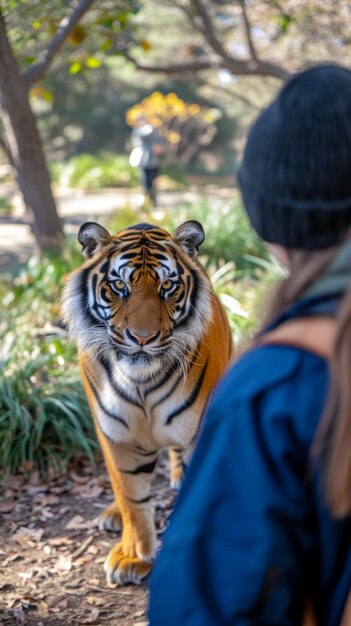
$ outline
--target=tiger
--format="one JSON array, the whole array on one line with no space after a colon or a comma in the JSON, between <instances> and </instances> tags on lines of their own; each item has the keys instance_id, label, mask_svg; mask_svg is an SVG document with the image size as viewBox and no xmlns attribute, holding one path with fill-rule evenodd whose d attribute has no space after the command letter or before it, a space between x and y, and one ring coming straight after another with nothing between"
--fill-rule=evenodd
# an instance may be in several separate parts
<instances>
[{"instance_id":1,"label":"tiger","mask_svg":"<svg viewBox=\"0 0 351 626\"><path fill-rule=\"evenodd\" d=\"M193 219L182 224L171 234L159 226L143 223L128 227L111 236L104 227L94 222L87 222L81 226L78 235L85 262L68 276L62 295L62 316L69 333L76 343L82 379L116 500L98 518L99 529L121 531L121 540L110 550L104 565L108 581L122 585L130 583L141 584L150 571L157 552L157 541L151 497L151 484L159 451L168 447L170 466L170 481L173 488L179 488L192 452L203 414L215 385L233 358L233 341L227 318L205 270L197 258L198 250L205 237L202 225Z\"/></svg>"}]
</instances>

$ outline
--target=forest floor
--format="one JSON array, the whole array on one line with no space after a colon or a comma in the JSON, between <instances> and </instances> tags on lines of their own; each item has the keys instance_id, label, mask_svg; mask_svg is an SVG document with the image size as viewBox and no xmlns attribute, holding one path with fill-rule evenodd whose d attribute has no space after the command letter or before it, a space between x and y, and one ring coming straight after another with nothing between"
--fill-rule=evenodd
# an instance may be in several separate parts
<instances>
[{"instance_id":1,"label":"forest floor","mask_svg":"<svg viewBox=\"0 0 351 626\"><path fill-rule=\"evenodd\" d=\"M88 624L99 626L147 626L147 583L139 587L131 586L119 587L106 581L102 565L110 549L117 541L120 534L97 530L96 521L98 514L112 502L113 496L109 481L101 463L96 471L88 462L81 460L70 468L66 475L53 475L43 482L36 471L31 471L30 465L22 466L22 473L9 477L1 483L0 522L0 624L4 626L77 626ZM160 541L174 502L175 492L170 489L168 479L168 464L166 458L162 457L157 467L153 490L157 533Z\"/></svg>"}]
</instances>

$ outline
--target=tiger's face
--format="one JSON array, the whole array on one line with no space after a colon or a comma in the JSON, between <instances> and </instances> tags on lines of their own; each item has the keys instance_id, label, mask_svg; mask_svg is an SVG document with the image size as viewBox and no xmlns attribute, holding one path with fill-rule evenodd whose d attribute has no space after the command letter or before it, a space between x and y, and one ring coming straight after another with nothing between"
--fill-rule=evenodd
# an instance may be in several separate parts
<instances>
[{"instance_id":1,"label":"tiger's face","mask_svg":"<svg viewBox=\"0 0 351 626\"><path fill-rule=\"evenodd\" d=\"M107 351L114 351L127 373L145 370L149 372L171 359L179 360L189 348L195 347L210 317L211 302L209 281L203 269L196 259L197 249L204 238L203 230L199 222L186 222L171 235L161 228L147 224L141 224L123 230L112 236L99 225L92 223L83 225L78 235L87 262L70 277L64 293L63 310L65 320L80 349L86 351L92 350L101 354Z\"/></svg>"}]
</instances>

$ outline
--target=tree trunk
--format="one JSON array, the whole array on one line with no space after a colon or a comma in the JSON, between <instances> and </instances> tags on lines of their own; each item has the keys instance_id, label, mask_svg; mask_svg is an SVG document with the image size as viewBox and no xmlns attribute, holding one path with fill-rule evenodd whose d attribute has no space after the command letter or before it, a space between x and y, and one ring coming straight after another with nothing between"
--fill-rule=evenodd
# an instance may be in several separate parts
<instances>
[{"instance_id":1,"label":"tree trunk","mask_svg":"<svg viewBox=\"0 0 351 626\"><path fill-rule=\"evenodd\" d=\"M31 220L31 228L40 249L58 249L63 241L63 229L56 208L50 185L50 178L42 146L35 119L29 103L28 93L24 81L20 75L6 32L4 20L0 9L0 91L2 110L2 120L6 137L6 141L17 176L18 183L23 196L24 202Z\"/></svg>"}]
</instances>

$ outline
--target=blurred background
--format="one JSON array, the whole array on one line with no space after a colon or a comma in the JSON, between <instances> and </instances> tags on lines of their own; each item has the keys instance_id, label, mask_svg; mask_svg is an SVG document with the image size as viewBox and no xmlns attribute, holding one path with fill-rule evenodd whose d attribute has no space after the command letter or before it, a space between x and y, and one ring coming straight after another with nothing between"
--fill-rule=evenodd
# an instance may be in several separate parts
<instances>
[{"instance_id":1,"label":"blurred background","mask_svg":"<svg viewBox=\"0 0 351 626\"><path fill-rule=\"evenodd\" d=\"M269 256L248 225L236 187L235 177L249 124L294 72L324 61L350 65L351 39L351 6L348 0L240 0L236 1L178 0L131 0L2 0L0 11L0 302L0 459L3 470L13 473L27 463L45 473L48 467L64 468L79 450L94 460L95 440L79 377L73 346L54 324L59 314L59 299L65 274L81 263L81 254L75 237L80 224L94 219L113 231L147 219L171 230L187 219L201 220L207 234L201 257L227 310L236 342L248 336L259 322L268 285L283 272ZM166 144L157 181L158 197L157 207L144 201L138 168L130 166L131 132L140 116L156 127Z\"/></svg>"}]
</instances>

